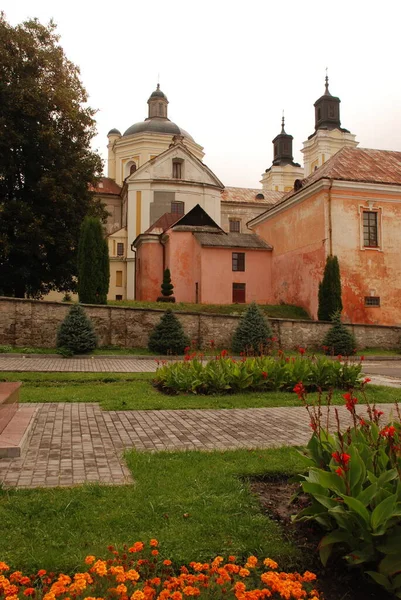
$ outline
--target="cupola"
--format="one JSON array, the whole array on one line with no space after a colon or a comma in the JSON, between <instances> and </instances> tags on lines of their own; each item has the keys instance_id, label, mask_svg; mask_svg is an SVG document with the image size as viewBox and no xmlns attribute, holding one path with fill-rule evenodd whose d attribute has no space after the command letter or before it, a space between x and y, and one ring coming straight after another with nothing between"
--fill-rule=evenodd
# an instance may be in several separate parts
<instances>
[{"instance_id":1,"label":"cupola","mask_svg":"<svg viewBox=\"0 0 401 600\"><path fill-rule=\"evenodd\" d=\"M273 165L278 165L293 164L293 153L292 146L293 136L286 133L285 129L285 125L284 114L282 120L281 132L272 140L274 151Z\"/></svg>"},{"instance_id":2,"label":"cupola","mask_svg":"<svg viewBox=\"0 0 401 600\"><path fill-rule=\"evenodd\" d=\"M167 119L167 110L168 100L166 96L160 89L159 82L155 91L151 95L148 100L148 104L149 108L148 113L148 119L155 118L163 118Z\"/></svg>"},{"instance_id":3,"label":"cupola","mask_svg":"<svg viewBox=\"0 0 401 600\"><path fill-rule=\"evenodd\" d=\"M341 129L340 114L340 98L332 96L329 90L328 76L326 74L325 81L325 93L314 103L315 111L315 130L322 129Z\"/></svg>"}]
</instances>

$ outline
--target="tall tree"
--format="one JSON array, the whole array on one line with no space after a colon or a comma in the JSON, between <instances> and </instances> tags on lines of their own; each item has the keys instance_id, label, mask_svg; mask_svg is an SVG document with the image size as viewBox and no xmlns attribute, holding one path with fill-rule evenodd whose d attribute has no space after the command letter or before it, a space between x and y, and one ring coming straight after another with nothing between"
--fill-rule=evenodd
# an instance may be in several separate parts
<instances>
[{"instance_id":1,"label":"tall tree","mask_svg":"<svg viewBox=\"0 0 401 600\"><path fill-rule=\"evenodd\" d=\"M340 271L338 259L336 256L328 256L326 262L323 278L319 285L318 300L318 320L331 320L333 315L338 312L340 315L343 307L341 296L341 284Z\"/></svg>"},{"instance_id":2,"label":"tall tree","mask_svg":"<svg viewBox=\"0 0 401 600\"><path fill-rule=\"evenodd\" d=\"M102 214L102 209L95 203L88 187L96 183L96 176L102 171L101 158L89 148L95 132L94 110L86 105L87 94L79 78L79 69L67 59L55 33L56 27L52 21L46 27L34 19L13 27L6 21L4 14L0 14L0 277L3 293L20 297L27 295L37 297L51 290L70 291L76 288L77 254L80 225L86 214Z\"/></svg>"},{"instance_id":3,"label":"tall tree","mask_svg":"<svg viewBox=\"0 0 401 600\"><path fill-rule=\"evenodd\" d=\"M106 304L110 276L108 246L103 234L102 226L99 219L92 217L86 217L81 225L81 229L78 252L78 292L80 302L95 304Z\"/></svg>"}]
</instances>

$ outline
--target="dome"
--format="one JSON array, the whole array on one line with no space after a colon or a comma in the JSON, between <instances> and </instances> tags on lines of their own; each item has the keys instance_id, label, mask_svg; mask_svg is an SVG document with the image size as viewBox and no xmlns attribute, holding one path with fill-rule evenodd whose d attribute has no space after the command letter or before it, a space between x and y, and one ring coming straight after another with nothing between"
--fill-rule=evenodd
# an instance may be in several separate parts
<instances>
[{"instance_id":1,"label":"dome","mask_svg":"<svg viewBox=\"0 0 401 600\"><path fill-rule=\"evenodd\" d=\"M158 83L157 85L157 89L153 92L152 93L149 99L154 98L163 98L163 99L167 100L167 98L165 94L160 90L160 87Z\"/></svg>"},{"instance_id":2,"label":"dome","mask_svg":"<svg viewBox=\"0 0 401 600\"><path fill-rule=\"evenodd\" d=\"M170 135L181 135L190 140L194 141L191 135L187 132L171 121L165 118L152 117L141 122L135 123L126 130L123 135L125 137L145 132L152 133L160 133Z\"/></svg>"},{"instance_id":3,"label":"dome","mask_svg":"<svg viewBox=\"0 0 401 600\"><path fill-rule=\"evenodd\" d=\"M121 133L118 129L114 128L110 130L107 135L109 136L110 135L120 135L121 137Z\"/></svg>"}]
</instances>

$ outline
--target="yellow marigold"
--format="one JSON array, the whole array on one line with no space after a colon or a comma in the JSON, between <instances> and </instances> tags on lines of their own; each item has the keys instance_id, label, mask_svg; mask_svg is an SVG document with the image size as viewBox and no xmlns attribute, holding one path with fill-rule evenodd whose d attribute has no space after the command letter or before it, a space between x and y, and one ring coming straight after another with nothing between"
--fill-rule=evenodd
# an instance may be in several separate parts
<instances>
[{"instance_id":1,"label":"yellow marigold","mask_svg":"<svg viewBox=\"0 0 401 600\"><path fill-rule=\"evenodd\" d=\"M250 571L248 569L244 568L240 568L239 573L240 576L242 577L246 577L250 575Z\"/></svg>"},{"instance_id":2,"label":"yellow marigold","mask_svg":"<svg viewBox=\"0 0 401 600\"><path fill-rule=\"evenodd\" d=\"M199 588L191 586L186 586L182 591L184 595L189 596L196 596L200 595L200 591Z\"/></svg>"},{"instance_id":3,"label":"yellow marigold","mask_svg":"<svg viewBox=\"0 0 401 600\"><path fill-rule=\"evenodd\" d=\"M258 560L256 556L250 555L252 556L249 556L245 565L246 568L252 568L256 567Z\"/></svg>"},{"instance_id":4,"label":"yellow marigold","mask_svg":"<svg viewBox=\"0 0 401 600\"><path fill-rule=\"evenodd\" d=\"M5 571L10 569L10 567L4 562L0 561L0 571Z\"/></svg>"},{"instance_id":5,"label":"yellow marigold","mask_svg":"<svg viewBox=\"0 0 401 600\"><path fill-rule=\"evenodd\" d=\"M138 590L131 595L131 599L129 600L145 600L145 595L142 591Z\"/></svg>"},{"instance_id":6,"label":"yellow marigold","mask_svg":"<svg viewBox=\"0 0 401 600\"><path fill-rule=\"evenodd\" d=\"M150 546L155 547L159 546L158 545L158 540L156 539L151 539L150 542Z\"/></svg>"},{"instance_id":7,"label":"yellow marigold","mask_svg":"<svg viewBox=\"0 0 401 600\"><path fill-rule=\"evenodd\" d=\"M310 592L311 600L316 600L312 597L316 597L319 598L319 593L316 589L312 589Z\"/></svg>"},{"instance_id":8,"label":"yellow marigold","mask_svg":"<svg viewBox=\"0 0 401 600\"><path fill-rule=\"evenodd\" d=\"M96 557L92 555L88 555L85 559L85 563L89 565L93 563L96 559Z\"/></svg>"},{"instance_id":9,"label":"yellow marigold","mask_svg":"<svg viewBox=\"0 0 401 600\"><path fill-rule=\"evenodd\" d=\"M276 562L269 558L265 558L267 559L264 559L263 564L267 567L271 568L272 569L276 569L278 568L278 564Z\"/></svg>"},{"instance_id":10,"label":"yellow marigold","mask_svg":"<svg viewBox=\"0 0 401 600\"><path fill-rule=\"evenodd\" d=\"M125 574L126 579L130 581L138 581L140 578L140 576L138 572L134 569L129 569Z\"/></svg>"}]
</instances>

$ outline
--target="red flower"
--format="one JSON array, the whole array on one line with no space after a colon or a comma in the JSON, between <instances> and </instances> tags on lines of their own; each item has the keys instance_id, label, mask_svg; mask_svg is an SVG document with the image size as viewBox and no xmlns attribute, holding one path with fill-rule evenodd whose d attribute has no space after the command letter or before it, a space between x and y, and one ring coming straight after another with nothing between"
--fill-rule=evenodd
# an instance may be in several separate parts
<instances>
[{"instance_id":1,"label":"red flower","mask_svg":"<svg viewBox=\"0 0 401 600\"><path fill-rule=\"evenodd\" d=\"M351 456L349 454L343 453L335 452L331 454L333 458L338 464L342 464L345 468L347 466L349 461L350 461Z\"/></svg>"},{"instance_id":2,"label":"red flower","mask_svg":"<svg viewBox=\"0 0 401 600\"><path fill-rule=\"evenodd\" d=\"M24 596L34 596L35 594L35 589L31 587L27 588L23 591Z\"/></svg>"},{"instance_id":3,"label":"red flower","mask_svg":"<svg viewBox=\"0 0 401 600\"><path fill-rule=\"evenodd\" d=\"M344 477L345 474L344 470L340 467L338 467L335 471L336 474L341 477Z\"/></svg>"},{"instance_id":4,"label":"red flower","mask_svg":"<svg viewBox=\"0 0 401 600\"><path fill-rule=\"evenodd\" d=\"M190 349L191 349L190 346L186 346L184 349L184 352L185 354L189 353Z\"/></svg>"},{"instance_id":5,"label":"red flower","mask_svg":"<svg viewBox=\"0 0 401 600\"><path fill-rule=\"evenodd\" d=\"M268 373L264 371L262 371L262 375L263 379L267 379L268 375Z\"/></svg>"},{"instance_id":6,"label":"red flower","mask_svg":"<svg viewBox=\"0 0 401 600\"><path fill-rule=\"evenodd\" d=\"M371 379L368 377L366 377L363 382L365 384L371 382Z\"/></svg>"},{"instance_id":7,"label":"red flower","mask_svg":"<svg viewBox=\"0 0 401 600\"><path fill-rule=\"evenodd\" d=\"M383 437L389 438L393 439L395 432L396 434L396 430L394 426L387 426L381 430L379 434Z\"/></svg>"},{"instance_id":8,"label":"red flower","mask_svg":"<svg viewBox=\"0 0 401 600\"><path fill-rule=\"evenodd\" d=\"M349 393L344 394L343 397L345 399L346 403L346 407L351 413L354 409L354 408L358 401L358 399L352 396L352 394L348 392Z\"/></svg>"},{"instance_id":9,"label":"red flower","mask_svg":"<svg viewBox=\"0 0 401 600\"><path fill-rule=\"evenodd\" d=\"M210 340L210 345L212 349L215 347L215 342L214 340Z\"/></svg>"},{"instance_id":10,"label":"red flower","mask_svg":"<svg viewBox=\"0 0 401 600\"><path fill-rule=\"evenodd\" d=\"M312 421L309 425L314 432L317 431L317 425L316 423Z\"/></svg>"},{"instance_id":11,"label":"red flower","mask_svg":"<svg viewBox=\"0 0 401 600\"><path fill-rule=\"evenodd\" d=\"M383 411L375 409L374 410L373 412L375 417L379 418L384 414Z\"/></svg>"},{"instance_id":12,"label":"red flower","mask_svg":"<svg viewBox=\"0 0 401 600\"><path fill-rule=\"evenodd\" d=\"M360 358L360 361L364 361L365 359L366 358L362 355Z\"/></svg>"},{"instance_id":13,"label":"red flower","mask_svg":"<svg viewBox=\"0 0 401 600\"><path fill-rule=\"evenodd\" d=\"M337 358L338 358L339 362L340 360L341 362L342 356L340 353Z\"/></svg>"},{"instance_id":14,"label":"red flower","mask_svg":"<svg viewBox=\"0 0 401 600\"><path fill-rule=\"evenodd\" d=\"M297 383L293 389L293 391L297 394L298 398L300 398L304 395L306 390L305 389L302 382Z\"/></svg>"},{"instance_id":15,"label":"red flower","mask_svg":"<svg viewBox=\"0 0 401 600\"><path fill-rule=\"evenodd\" d=\"M362 417L359 422L359 423L363 428L363 426L367 426L367 423L366 422Z\"/></svg>"},{"instance_id":16,"label":"red flower","mask_svg":"<svg viewBox=\"0 0 401 600\"><path fill-rule=\"evenodd\" d=\"M305 353L305 348L301 347L299 347L298 350L301 355L304 355Z\"/></svg>"},{"instance_id":17,"label":"red flower","mask_svg":"<svg viewBox=\"0 0 401 600\"><path fill-rule=\"evenodd\" d=\"M227 356L228 355L228 351L225 349L224 348L221 352L221 357L223 357L223 358Z\"/></svg>"}]
</instances>

